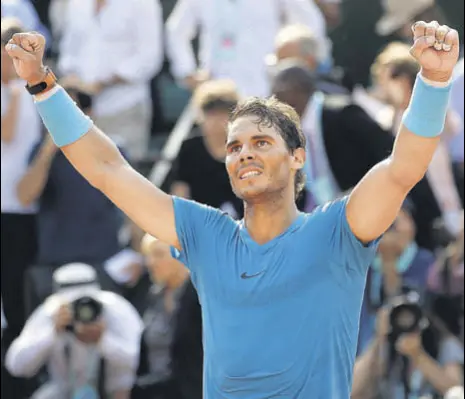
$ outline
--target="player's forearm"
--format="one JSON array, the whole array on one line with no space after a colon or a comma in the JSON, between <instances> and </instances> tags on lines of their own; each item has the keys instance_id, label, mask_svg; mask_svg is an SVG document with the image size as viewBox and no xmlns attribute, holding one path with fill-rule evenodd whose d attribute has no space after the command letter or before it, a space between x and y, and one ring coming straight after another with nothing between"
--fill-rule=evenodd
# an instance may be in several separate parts
<instances>
[{"instance_id":1,"label":"player's forearm","mask_svg":"<svg viewBox=\"0 0 465 399\"><path fill-rule=\"evenodd\" d=\"M390 171L395 180L400 184L408 188L414 187L425 175L438 147L445 124L451 88L451 83L447 80L447 76L428 76L423 70L418 76L410 104L406 112L395 143L390 165Z\"/></svg>"},{"instance_id":2,"label":"player's forearm","mask_svg":"<svg viewBox=\"0 0 465 399\"><path fill-rule=\"evenodd\" d=\"M409 191L424 177L426 173L440 142L440 138L427 138L419 136L411 132L403 125L402 125L394 146L394 150L389 163L389 170L392 180Z\"/></svg>"},{"instance_id":3,"label":"player's forearm","mask_svg":"<svg viewBox=\"0 0 465 399\"><path fill-rule=\"evenodd\" d=\"M116 174L119 169L129 165L117 147L110 138L94 126L83 136L72 144L60 148L70 162L76 169L91 185L104 192L108 178Z\"/></svg>"},{"instance_id":4,"label":"player's forearm","mask_svg":"<svg viewBox=\"0 0 465 399\"><path fill-rule=\"evenodd\" d=\"M68 96L61 87L57 87L43 96L36 96L35 100L40 113L47 128L55 142L79 173L95 187L102 190L105 185L106 176L127 163L115 144L93 124L91 120L83 115L76 105L71 103ZM57 113L64 113L66 118L56 118Z\"/></svg>"}]
</instances>

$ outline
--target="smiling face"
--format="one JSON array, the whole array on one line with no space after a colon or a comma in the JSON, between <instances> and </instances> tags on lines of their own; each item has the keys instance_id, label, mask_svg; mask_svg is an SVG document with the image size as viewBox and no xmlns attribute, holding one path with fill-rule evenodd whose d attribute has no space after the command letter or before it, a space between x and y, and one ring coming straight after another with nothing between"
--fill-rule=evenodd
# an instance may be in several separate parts
<instances>
[{"instance_id":1,"label":"smiling face","mask_svg":"<svg viewBox=\"0 0 465 399\"><path fill-rule=\"evenodd\" d=\"M277 114L273 115L273 109L270 115L257 114L245 111L234 116L229 128L227 146L226 166L233 190L238 197L248 202L279 196L287 197L286 191L292 196L296 188L296 174L300 175L305 159L304 145L302 145L302 138L297 127L291 118L276 107ZM287 136L278 125L281 121L284 128L288 127L290 132ZM271 112L265 105L256 100L259 105L263 106L262 111ZM278 104L284 106L284 110L289 110L286 105Z\"/></svg>"}]
</instances>

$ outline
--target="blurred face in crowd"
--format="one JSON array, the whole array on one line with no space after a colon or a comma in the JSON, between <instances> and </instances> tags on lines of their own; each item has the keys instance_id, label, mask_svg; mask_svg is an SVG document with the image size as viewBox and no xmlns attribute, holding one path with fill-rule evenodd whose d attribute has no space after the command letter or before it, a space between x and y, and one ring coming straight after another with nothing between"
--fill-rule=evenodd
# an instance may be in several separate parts
<instances>
[{"instance_id":1,"label":"blurred face in crowd","mask_svg":"<svg viewBox=\"0 0 465 399\"><path fill-rule=\"evenodd\" d=\"M150 274L153 280L160 285L174 288L180 285L185 279L188 273L184 265L172 257L169 246L166 244L149 236L145 236L142 245L142 253L146 256L146 260Z\"/></svg>"},{"instance_id":2,"label":"blurred face in crowd","mask_svg":"<svg viewBox=\"0 0 465 399\"><path fill-rule=\"evenodd\" d=\"M229 112L225 110L211 110L203 113L199 122L206 145L213 158L220 160L224 160L225 154L224 149L224 145L226 141Z\"/></svg>"},{"instance_id":3,"label":"blurred face in crowd","mask_svg":"<svg viewBox=\"0 0 465 399\"><path fill-rule=\"evenodd\" d=\"M271 197L285 197L284 192L290 190L294 191L294 182L296 170L301 169L305 158L304 149L298 149L291 153L282 136L275 127L267 123L260 123L256 116L241 116L231 124L228 135L226 165L233 190L237 196L247 202L258 203Z\"/></svg>"},{"instance_id":4,"label":"blurred face in crowd","mask_svg":"<svg viewBox=\"0 0 465 399\"><path fill-rule=\"evenodd\" d=\"M297 41L292 41L284 42L277 47L275 55L277 64L283 61L293 59L302 62L306 65L313 71L317 68L317 60L312 55L307 55L302 51L301 44Z\"/></svg>"},{"instance_id":5,"label":"blurred face in crowd","mask_svg":"<svg viewBox=\"0 0 465 399\"><path fill-rule=\"evenodd\" d=\"M386 74L384 83L384 87L386 98L387 103L391 105L396 108L406 108L409 103L412 90L410 82L408 78L404 76L394 77L391 76L391 71L389 66L386 66Z\"/></svg>"},{"instance_id":6,"label":"blurred face in crowd","mask_svg":"<svg viewBox=\"0 0 465 399\"><path fill-rule=\"evenodd\" d=\"M229 112L225 110L213 110L204 113L200 121L202 132L205 138L212 141L221 143L223 145L226 139L229 116Z\"/></svg>"},{"instance_id":7,"label":"blurred face in crowd","mask_svg":"<svg viewBox=\"0 0 465 399\"><path fill-rule=\"evenodd\" d=\"M306 94L301 91L295 90L280 82L275 82L272 89L274 96L280 101L289 105L295 109L300 118L302 118L306 110L310 97Z\"/></svg>"},{"instance_id":8,"label":"blurred face in crowd","mask_svg":"<svg viewBox=\"0 0 465 399\"><path fill-rule=\"evenodd\" d=\"M2 82L7 83L17 77L11 57L9 57L5 49L5 45L2 45L1 50L1 78Z\"/></svg>"}]
</instances>

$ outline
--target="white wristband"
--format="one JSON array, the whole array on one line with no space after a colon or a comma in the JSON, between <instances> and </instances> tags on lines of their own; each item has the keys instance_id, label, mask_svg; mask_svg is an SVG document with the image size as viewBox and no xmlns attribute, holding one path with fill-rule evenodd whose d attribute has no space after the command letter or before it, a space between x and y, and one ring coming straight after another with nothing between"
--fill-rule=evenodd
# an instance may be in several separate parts
<instances>
[{"instance_id":1,"label":"white wristband","mask_svg":"<svg viewBox=\"0 0 465 399\"><path fill-rule=\"evenodd\" d=\"M36 95L33 96L35 102L39 102L44 101L48 99L56 93L61 89L61 86L57 84L52 88L52 89L44 93L40 93Z\"/></svg>"},{"instance_id":2,"label":"white wristband","mask_svg":"<svg viewBox=\"0 0 465 399\"><path fill-rule=\"evenodd\" d=\"M446 82L440 82L431 80L426 78L420 73L419 75L422 80L427 84L430 86L438 88L442 88L447 87L452 83L452 79Z\"/></svg>"}]
</instances>

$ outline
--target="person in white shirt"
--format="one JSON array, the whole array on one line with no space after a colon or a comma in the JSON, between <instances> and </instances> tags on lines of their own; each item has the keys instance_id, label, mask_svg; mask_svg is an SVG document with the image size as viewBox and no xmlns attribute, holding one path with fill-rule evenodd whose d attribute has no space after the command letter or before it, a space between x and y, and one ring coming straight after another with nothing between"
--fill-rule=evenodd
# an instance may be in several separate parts
<instances>
[{"instance_id":1,"label":"person in white shirt","mask_svg":"<svg viewBox=\"0 0 465 399\"><path fill-rule=\"evenodd\" d=\"M264 60L267 55L273 52L276 34L283 25L297 23L305 24L311 28L318 39L327 44L326 25L322 12L312 0L271 0L249 1L225 0L179 0L167 22L167 54L170 59L173 75L192 90L200 83L209 79L232 79L237 85L241 95L266 96L270 95L270 85ZM197 65L191 42L196 35L200 30L200 65ZM325 47L320 56L322 62L328 55L328 46Z\"/></svg>"},{"instance_id":2,"label":"person in white shirt","mask_svg":"<svg viewBox=\"0 0 465 399\"><path fill-rule=\"evenodd\" d=\"M36 204L32 203L26 207L20 203L16 191L17 184L28 167L28 157L33 147L40 138L42 129L42 124L34 106L33 100L24 88L25 82L19 80L14 70L13 64L5 51L5 45L15 33L23 32L18 20L2 18L1 23L1 236L1 288L3 308L8 325L4 338L6 347L20 333L25 321L23 279L25 271L34 261L36 253L35 222Z\"/></svg>"},{"instance_id":3,"label":"person in white shirt","mask_svg":"<svg viewBox=\"0 0 465 399\"><path fill-rule=\"evenodd\" d=\"M60 56L58 62L58 69L66 81L76 83L83 89L93 94L93 119L107 131L110 137L124 147L130 159L136 161L143 159L147 152L148 142L150 134L152 107L150 91L150 81L160 71L163 61L163 42L162 37L163 27L161 6L159 0L70 0L67 9L66 26L60 46Z\"/></svg>"},{"instance_id":4,"label":"person in white shirt","mask_svg":"<svg viewBox=\"0 0 465 399\"><path fill-rule=\"evenodd\" d=\"M139 344L143 326L142 321L136 310L122 297L111 292L101 291L98 284L95 270L87 264L74 263L62 266L54 272L54 281L56 292L34 311L21 334L12 344L6 355L5 365L12 375L29 378L35 376L44 365L48 366L50 380L34 394L33 399L65 399L69 397L128 399L134 382L138 362Z\"/></svg>"}]
</instances>

